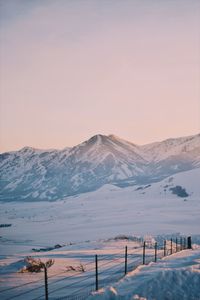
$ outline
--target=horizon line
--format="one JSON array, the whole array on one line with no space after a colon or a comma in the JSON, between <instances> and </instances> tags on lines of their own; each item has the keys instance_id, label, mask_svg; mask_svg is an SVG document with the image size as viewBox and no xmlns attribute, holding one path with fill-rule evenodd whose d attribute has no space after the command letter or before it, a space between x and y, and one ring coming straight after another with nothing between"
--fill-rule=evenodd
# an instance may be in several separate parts
<instances>
[{"instance_id":1,"label":"horizon line","mask_svg":"<svg viewBox=\"0 0 200 300\"><path fill-rule=\"evenodd\" d=\"M134 144L136 146L140 147L156 143L161 143L168 140L174 140L184 138L194 137L200 135L200 132L197 132L199 133L189 135L185 135L176 137L171 137L165 138L161 140L157 140L150 142L142 144L138 144L129 140L122 138L114 134L96 134L91 136L87 139L85 139L82 141L72 146L66 146L62 148L50 148L52 147L46 148L38 148L34 146L23 146L23 147L16 150L14 150L0 151L0 155L5 153L12 152L16 152L20 151L24 149L31 149L41 151L62 151L68 148L73 148L83 143L88 141L93 138L97 136L109 137L113 137L120 140Z\"/></svg>"}]
</instances>

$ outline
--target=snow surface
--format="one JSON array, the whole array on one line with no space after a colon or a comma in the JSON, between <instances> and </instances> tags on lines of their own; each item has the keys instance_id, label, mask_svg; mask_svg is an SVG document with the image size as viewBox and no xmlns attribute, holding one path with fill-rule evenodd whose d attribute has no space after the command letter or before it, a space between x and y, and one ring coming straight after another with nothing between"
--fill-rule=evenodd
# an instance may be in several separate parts
<instances>
[{"instance_id":1,"label":"snow surface","mask_svg":"<svg viewBox=\"0 0 200 300\"><path fill-rule=\"evenodd\" d=\"M131 272L124 278L120 282L101 290L95 295L88 297L88 300L95 300L102 299L100 300L120 299L127 300L131 299L144 300L200 300L200 250L193 251L191 250L185 250L185 251L177 253L169 257L164 258L156 263L151 263L147 266L141 266Z\"/></svg>"},{"instance_id":2,"label":"snow surface","mask_svg":"<svg viewBox=\"0 0 200 300\"><path fill-rule=\"evenodd\" d=\"M200 220L200 187L197 178L200 178L200 168L195 170L179 173L160 182L150 185L130 187L121 189L118 187L110 185L106 185L96 191L73 197L69 197L65 200L53 202L5 203L0 203L0 213L1 223L12 223L11 227L1 229L1 247L6 247L8 240L15 241L19 244L34 245L34 243L42 245L46 245L54 243L61 243L83 241L90 239L106 238L123 233L136 235L147 234L154 234L180 232L186 234L199 234ZM170 188L179 185L186 189L190 197L184 198L179 197L171 193Z\"/></svg>"},{"instance_id":3,"label":"snow surface","mask_svg":"<svg viewBox=\"0 0 200 300\"><path fill-rule=\"evenodd\" d=\"M151 185L137 186L122 189L112 185L105 185L95 192L86 193L78 196L69 197L64 200L53 202L20 202L0 203L0 215L1 223L11 223L12 227L1 228L1 241L0 250L4 253L9 253L18 252L22 245L28 247L45 246L58 244L65 244L71 242L77 242L102 238L107 238L121 234L129 234L134 235L174 233L179 232L186 235L199 234L200 222L200 187L199 183L200 173L200 169L193 170L177 174L162 181ZM170 188L178 185L183 186L189 195L187 198L182 198L171 193Z\"/></svg>"},{"instance_id":4,"label":"snow surface","mask_svg":"<svg viewBox=\"0 0 200 300\"><path fill-rule=\"evenodd\" d=\"M55 259L55 263L49 271L49 275L57 275L52 281L63 277L55 274L63 272L68 265L78 266L81 262L84 266L89 263L89 267L94 267L94 255L98 253L102 257L100 265L102 270L104 264L120 252L122 256L119 261L124 263L124 249L126 244L131 252L133 264L142 262L142 252L140 239L143 235L148 242L153 244L155 235L167 236L192 235L199 235L200 221L200 188L199 183L200 169L195 169L190 171L179 173L169 177L160 182L149 185L134 186L123 189L109 184L102 186L99 190L53 202L18 202L0 203L0 214L1 224L12 224L12 226L0 228L1 232L0 242L0 273L2 278L0 284L0 290L6 287L12 287L20 284L43 279L43 273L35 274L18 274L19 269L23 267L24 263L23 259L27 256L39 257L43 260L50 258ZM193 285L198 282L199 272L196 276L196 267L192 267L189 271L184 269L186 265L186 256L181 263L181 254L177 254L177 263L174 261L176 272L168 272L171 265L167 265L165 270L159 274L165 262L159 267L152 265L152 273L149 267L139 268L136 273L130 274L116 286L105 278L112 273L103 274L101 278L103 286L112 284L112 288L107 289L99 295L94 295L99 298L116 293L120 297L130 291L132 297L145 297L149 300L147 295L151 295L151 286L160 293L165 290L164 285L166 281L170 283L177 282L187 291L185 284L185 277ZM181 198L171 192L170 188L178 185L185 189L190 196ZM71 292L76 292L75 288L66 290L64 281L54 286L61 289L54 296L61 297ZM194 260L199 259L199 252L185 252L188 257L188 264L193 266ZM53 247L57 244L61 244L62 248L44 252L36 252L31 249L38 248ZM120 235L138 236L138 240L129 240L111 239ZM155 296L155 299L191 299L200 300L197 298L171 298L170 293L168 298ZM94 271L88 271L85 273L93 276L86 283L94 284ZM32 295L36 297L41 295L41 290L35 290ZM15 291L11 290L2 300L14 295ZM162 289L155 288L160 280ZM120 273L116 273L116 280L122 277ZM139 272L147 272L137 279ZM80 280L83 275L78 273L76 278ZM24 295L19 300L31 299ZM147 254L152 255L152 249L148 249ZM145 282L143 291L140 282ZM85 288L84 282L79 288ZM193 253L197 253L198 257L194 257ZM135 279L134 284L129 282ZM167 285L166 292L170 289ZM146 282L144 278L150 278ZM137 288L132 290L133 286Z\"/></svg>"},{"instance_id":5,"label":"snow surface","mask_svg":"<svg viewBox=\"0 0 200 300\"><path fill-rule=\"evenodd\" d=\"M173 139L172 138L161 142L156 142L154 143L141 146L141 149L143 149L144 153L143 153L147 160L153 160L154 162L163 160L171 156L174 156L186 153L187 152L193 151L195 149L197 150L198 158L200 158L199 143L200 138L200 134L199 134L195 136L190 136L177 138Z\"/></svg>"}]
</instances>

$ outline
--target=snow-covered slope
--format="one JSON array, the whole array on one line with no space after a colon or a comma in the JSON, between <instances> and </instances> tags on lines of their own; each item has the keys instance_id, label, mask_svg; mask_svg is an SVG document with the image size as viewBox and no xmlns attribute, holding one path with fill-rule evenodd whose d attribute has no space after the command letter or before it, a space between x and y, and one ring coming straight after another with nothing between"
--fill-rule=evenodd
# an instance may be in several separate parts
<instances>
[{"instance_id":1,"label":"snow-covered slope","mask_svg":"<svg viewBox=\"0 0 200 300\"><path fill-rule=\"evenodd\" d=\"M186 235L199 234L200 222L200 187L199 183L200 173L200 168L189 171L180 173L150 185L131 186L126 188L120 188L109 184L102 187L96 191L90 192L75 196L68 197L64 200L53 202L44 201L38 202L0 202L0 218L2 224L12 224L12 227L1 228L1 239L0 252L5 253L25 245L31 247L45 246L90 240L95 240L101 238L109 238L121 234L135 235L154 234L169 234L179 232ZM173 193L170 189L180 185L188 194L188 197L181 197ZM12 240L15 247L10 247Z\"/></svg>"},{"instance_id":2,"label":"snow-covered slope","mask_svg":"<svg viewBox=\"0 0 200 300\"><path fill-rule=\"evenodd\" d=\"M98 189L106 184L114 184L120 187L125 187L137 184L147 184L161 180L166 177L182 171L191 170L200 166L200 134L194 136L172 139L143 146L139 146L123 140L113 135L108 136L102 135L96 135L81 144L71 148L66 148L62 150L42 150L26 147L18 151L4 153L0 155L0 187L1 191L0 196L0 200L54 200L63 198L70 195L74 195Z\"/></svg>"},{"instance_id":3,"label":"snow-covered slope","mask_svg":"<svg viewBox=\"0 0 200 300\"><path fill-rule=\"evenodd\" d=\"M131 272L119 282L96 293L92 296L88 297L88 300L100 300L121 299L128 300L132 299L139 300L181 300L187 300L191 299L196 300L200 300L200 271L199 267L200 261L200 250L192 251L194 250L186 250L163 259L156 263L152 263L147 266L141 266Z\"/></svg>"},{"instance_id":4,"label":"snow-covered slope","mask_svg":"<svg viewBox=\"0 0 200 300\"><path fill-rule=\"evenodd\" d=\"M200 145L200 134L197 135L172 139L168 139L161 142L157 142L150 144L142 146L141 147L144 151L144 156L149 160L156 162L164 160L172 156L183 155L188 154L186 155L197 156L197 160L199 161L200 157L200 153L199 149ZM200 161L199 164L200 166Z\"/></svg>"}]
</instances>

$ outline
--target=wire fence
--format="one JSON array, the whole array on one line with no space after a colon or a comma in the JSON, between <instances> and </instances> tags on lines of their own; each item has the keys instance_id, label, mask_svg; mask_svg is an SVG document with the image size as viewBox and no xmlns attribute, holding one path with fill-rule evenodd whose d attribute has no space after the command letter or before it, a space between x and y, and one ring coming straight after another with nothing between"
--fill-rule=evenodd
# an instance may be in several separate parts
<instances>
[{"instance_id":1,"label":"wire fence","mask_svg":"<svg viewBox=\"0 0 200 300\"><path fill-rule=\"evenodd\" d=\"M128 248L127 245L124 249L117 252L105 255L95 255L93 260L90 261L83 265L83 270L72 274L69 274L66 270L52 275L48 275L48 269L44 266L44 279L33 281L16 286L7 288L0 290L0 299L5 300L10 300L14 299L18 300L22 300L26 299L35 300L43 299L48 300L57 300L61 299L72 300L85 300L93 291L97 291L102 288L119 280L125 276L129 272L134 270L140 265L145 265L151 262L156 262L164 257L186 249L192 249L191 241L191 237L181 237L176 239L165 240L161 243L156 241L153 245L149 245L146 241L143 242L142 247L136 248Z\"/></svg>"}]
</instances>

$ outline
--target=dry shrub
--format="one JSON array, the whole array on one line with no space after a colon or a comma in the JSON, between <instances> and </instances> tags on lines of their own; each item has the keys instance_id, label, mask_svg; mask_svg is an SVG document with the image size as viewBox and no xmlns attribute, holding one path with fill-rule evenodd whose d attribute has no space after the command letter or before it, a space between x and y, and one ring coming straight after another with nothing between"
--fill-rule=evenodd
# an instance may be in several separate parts
<instances>
[{"instance_id":1,"label":"dry shrub","mask_svg":"<svg viewBox=\"0 0 200 300\"><path fill-rule=\"evenodd\" d=\"M68 272L72 271L77 272L85 272L85 269L83 265L81 263L80 265L73 267L75 266L66 266L66 271Z\"/></svg>"},{"instance_id":2,"label":"dry shrub","mask_svg":"<svg viewBox=\"0 0 200 300\"><path fill-rule=\"evenodd\" d=\"M46 266L46 268L50 268L54 263L54 260L52 259L50 259L44 263L38 258L34 258L30 256L29 256L25 258L26 267L25 265L20 271L21 273L30 272L41 272Z\"/></svg>"}]
</instances>

